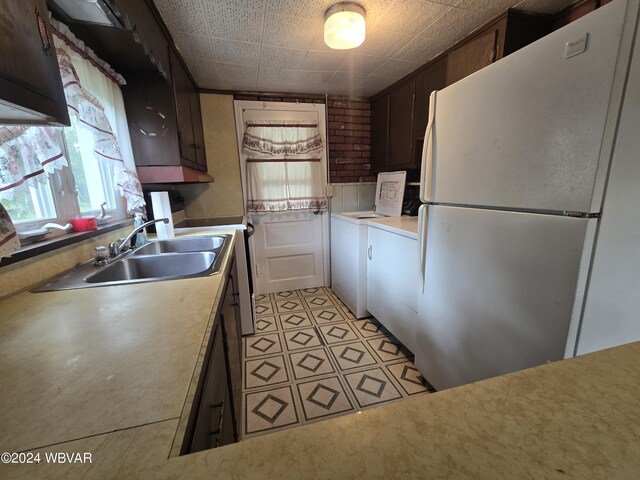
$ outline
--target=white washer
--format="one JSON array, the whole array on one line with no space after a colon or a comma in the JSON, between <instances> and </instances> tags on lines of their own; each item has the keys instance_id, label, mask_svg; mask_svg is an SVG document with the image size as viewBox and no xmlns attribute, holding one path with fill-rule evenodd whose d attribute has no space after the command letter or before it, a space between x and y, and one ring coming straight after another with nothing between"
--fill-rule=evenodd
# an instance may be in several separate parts
<instances>
[{"instance_id":1,"label":"white washer","mask_svg":"<svg viewBox=\"0 0 640 480\"><path fill-rule=\"evenodd\" d=\"M369 219L390 216L400 216L406 178L406 172L387 172L378 174L374 211L331 213L331 275L332 289L358 319L370 316L366 308L367 302L366 284L367 248L367 228Z\"/></svg>"}]
</instances>

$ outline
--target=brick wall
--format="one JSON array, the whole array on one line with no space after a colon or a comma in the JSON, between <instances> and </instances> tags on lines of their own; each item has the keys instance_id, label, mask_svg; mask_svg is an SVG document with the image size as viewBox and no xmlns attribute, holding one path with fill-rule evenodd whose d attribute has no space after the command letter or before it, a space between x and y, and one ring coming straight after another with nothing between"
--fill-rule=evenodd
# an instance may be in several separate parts
<instances>
[{"instance_id":1,"label":"brick wall","mask_svg":"<svg viewBox=\"0 0 640 480\"><path fill-rule=\"evenodd\" d=\"M329 159L330 180L332 183L376 181L376 177L371 175L370 169L371 165L371 110L369 102L338 100L329 100L328 111Z\"/></svg>"},{"instance_id":2,"label":"brick wall","mask_svg":"<svg viewBox=\"0 0 640 480\"><path fill-rule=\"evenodd\" d=\"M366 101L338 100L329 99L327 107L328 125L329 161L329 173L331 183L364 182L376 181L376 176L370 174L371 126L371 114L370 103ZM265 97L246 95L234 95L235 99L239 100L301 102L308 103L324 103L323 100L301 97L297 98L275 97Z\"/></svg>"}]
</instances>

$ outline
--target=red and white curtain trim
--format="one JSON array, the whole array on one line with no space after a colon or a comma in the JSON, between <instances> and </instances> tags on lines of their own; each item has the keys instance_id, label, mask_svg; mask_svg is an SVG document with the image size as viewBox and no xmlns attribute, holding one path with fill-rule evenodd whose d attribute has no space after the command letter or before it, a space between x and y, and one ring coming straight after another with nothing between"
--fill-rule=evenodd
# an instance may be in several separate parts
<instances>
[{"instance_id":1,"label":"red and white curtain trim","mask_svg":"<svg viewBox=\"0 0 640 480\"><path fill-rule=\"evenodd\" d=\"M325 195L326 173L322 169L321 155L324 147L318 124L292 121L246 122L243 138L243 151L248 156L246 160L247 182L247 212L259 213L310 210L327 210L327 200Z\"/></svg>"},{"instance_id":2,"label":"red and white curtain trim","mask_svg":"<svg viewBox=\"0 0 640 480\"><path fill-rule=\"evenodd\" d=\"M127 199L127 207L130 211L145 206L141 185L134 166L128 167L123 159L117 139L101 102L93 95L81 86L78 76L73 66L67 49L71 49L93 65L115 83L124 84L124 79L104 63L98 64L95 55L86 53L86 48L73 35L64 24L52 20L54 39L63 86L70 114L77 116L78 124L92 133L94 140L94 153L98 161L107 161L114 162L114 171L116 184L122 196Z\"/></svg>"}]
</instances>

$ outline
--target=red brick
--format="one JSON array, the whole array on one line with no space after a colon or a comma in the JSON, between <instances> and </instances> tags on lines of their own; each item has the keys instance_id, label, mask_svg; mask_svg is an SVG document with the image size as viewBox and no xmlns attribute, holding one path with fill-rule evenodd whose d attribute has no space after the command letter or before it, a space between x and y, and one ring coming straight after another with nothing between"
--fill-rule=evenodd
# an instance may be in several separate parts
<instances>
[{"instance_id":1,"label":"red brick","mask_svg":"<svg viewBox=\"0 0 640 480\"><path fill-rule=\"evenodd\" d=\"M332 128L336 130L342 130L346 129L346 125L343 123L333 121L335 122L329 122L329 128Z\"/></svg>"},{"instance_id":2,"label":"red brick","mask_svg":"<svg viewBox=\"0 0 640 480\"><path fill-rule=\"evenodd\" d=\"M358 158L362 157L362 152L358 151L344 151L342 155L345 157L350 158Z\"/></svg>"},{"instance_id":3,"label":"red brick","mask_svg":"<svg viewBox=\"0 0 640 480\"><path fill-rule=\"evenodd\" d=\"M351 144L345 143L341 143L332 146L333 149L341 151L353 150L353 145Z\"/></svg>"},{"instance_id":4,"label":"red brick","mask_svg":"<svg viewBox=\"0 0 640 480\"><path fill-rule=\"evenodd\" d=\"M371 149L370 145L362 144L354 144L353 146L354 150L363 150L368 151Z\"/></svg>"},{"instance_id":5,"label":"red brick","mask_svg":"<svg viewBox=\"0 0 640 480\"><path fill-rule=\"evenodd\" d=\"M342 143L346 142L345 141L345 137L344 136L330 135L329 138L329 144Z\"/></svg>"},{"instance_id":6,"label":"red brick","mask_svg":"<svg viewBox=\"0 0 640 480\"><path fill-rule=\"evenodd\" d=\"M330 114L339 115L343 115L345 114L345 110L340 108L331 108L331 106L328 110L328 111Z\"/></svg>"},{"instance_id":7,"label":"red brick","mask_svg":"<svg viewBox=\"0 0 640 480\"><path fill-rule=\"evenodd\" d=\"M336 107L339 108L344 108L348 106L348 102L340 100L334 100L330 106Z\"/></svg>"}]
</instances>

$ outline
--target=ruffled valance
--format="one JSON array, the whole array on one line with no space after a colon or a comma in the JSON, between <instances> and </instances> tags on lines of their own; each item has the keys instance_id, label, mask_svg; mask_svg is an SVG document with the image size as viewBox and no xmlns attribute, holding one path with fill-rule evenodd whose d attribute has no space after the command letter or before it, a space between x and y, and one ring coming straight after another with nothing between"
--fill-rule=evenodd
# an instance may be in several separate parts
<instances>
[{"instance_id":1,"label":"ruffled valance","mask_svg":"<svg viewBox=\"0 0 640 480\"><path fill-rule=\"evenodd\" d=\"M299 158L306 156L317 157L319 152L323 147L322 139L319 131L318 124L289 121L266 121L262 122L247 122L243 139L243 146L246 151L257 153L261 156L270 155L280 156L284 158L290 157Z\"/></svg>"}]
</instances>

